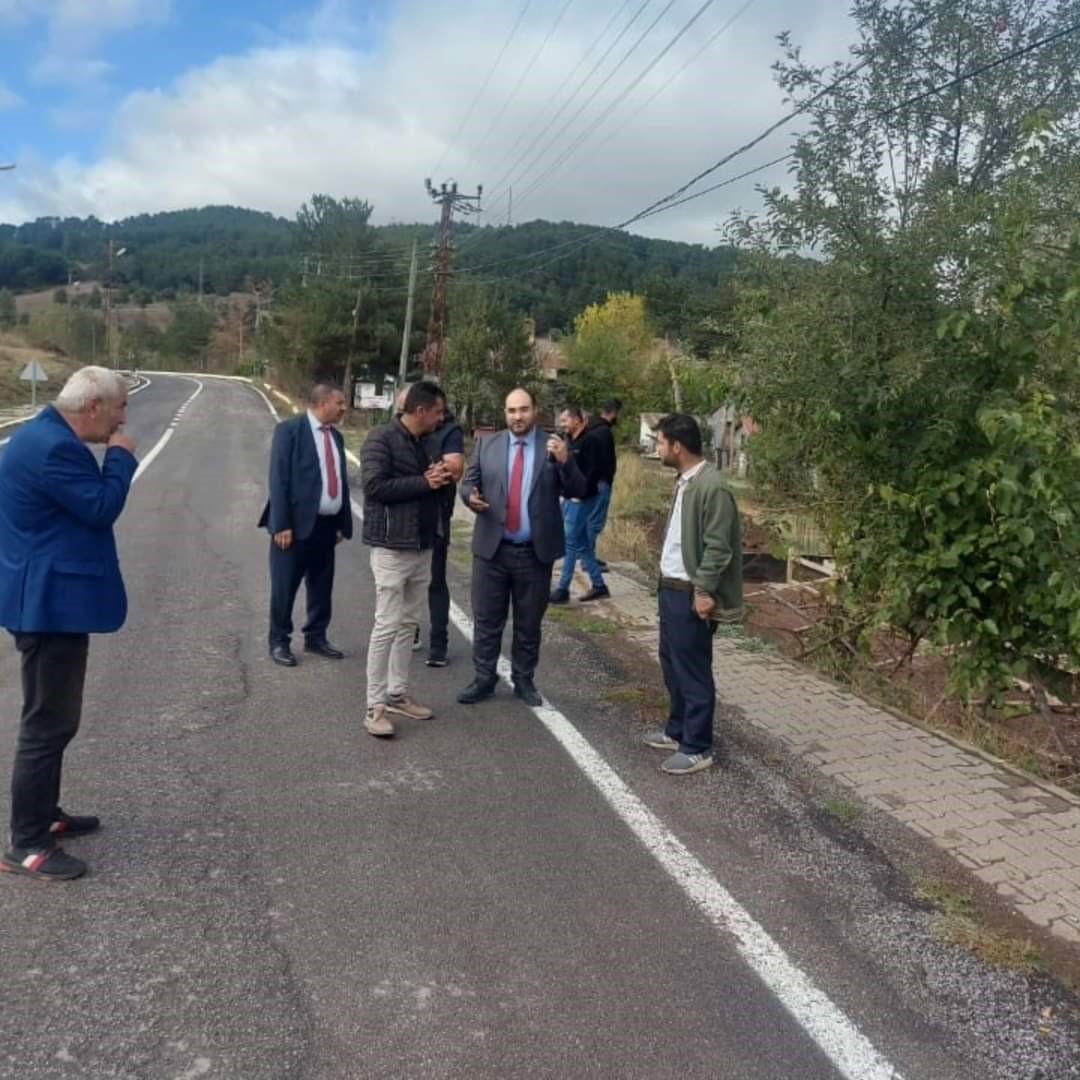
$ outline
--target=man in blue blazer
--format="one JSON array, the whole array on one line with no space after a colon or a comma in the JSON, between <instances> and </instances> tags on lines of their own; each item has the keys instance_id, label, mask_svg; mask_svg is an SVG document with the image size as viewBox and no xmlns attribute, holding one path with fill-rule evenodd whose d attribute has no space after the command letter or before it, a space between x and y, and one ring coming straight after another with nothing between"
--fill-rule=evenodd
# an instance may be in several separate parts
<instances>
[{"instance_id":1,"label":"man in blue blazer","mask_svg":"<svg viewBox=\"0 0 1080 1080\"><path fill-rule=\"evenodd\" d=\"M533 681L540 650L542 620L549 599L552 564L564 554L565 538L559 497L584 498L587 483L563 439L547 437L538 425L535 399L529 390L516 389L506 399L505 410L508 429L478 443L461 485L462 500L476 515L473 536L472 601L474 624L474 681L457 695L460 703L471 704L493 695L497 679L496 667L511 601L513 606L512 675L515 695L534 707L543 703Z\"/></svg>"},{"instance_id":2,"label":"man in blue blazer","mask_svg":"<svg viewBox=\"0 0 1080 1080\"><path fill-rule=\"evenodd\" d=\"M0 858L0 868L45 880L69 880L83 875L87 865L57 846L58 837L86 834L100 827L98 817L67 815L59 806L63 752L79 728L88 652L88 634L118 631L126 618L127 604L113 532L137 468L133 441L120 430L126 419L127 386L118 375L101 367L86 367L71 376L54 402L14 434L0 463L0 623L13 634L21 659L24 700L12 779L11 848ZM87 444L107 445L100 468Z\"/></svg>"},{"instance_id":3,"label":"man in blue blazer","mask_svg":"<svg viewBox=\"0 0 1080 1080\"><path fill-rule=\"evenodd\" d=\"M343 435L333 426L344 418L346 403L341 387L321 382L311 389L308 411L277 425L272 442L269 475L269 498L258 523L270 532L271 603L269 641L270 657L281 666L293 667L297 663L290 646L293 606L300 583L306 581L307 621L303 628L306 651L337 660L345 655L326 639L331 616L336 543L352 537L352 515Z\"/></svg>"}]
</instances>

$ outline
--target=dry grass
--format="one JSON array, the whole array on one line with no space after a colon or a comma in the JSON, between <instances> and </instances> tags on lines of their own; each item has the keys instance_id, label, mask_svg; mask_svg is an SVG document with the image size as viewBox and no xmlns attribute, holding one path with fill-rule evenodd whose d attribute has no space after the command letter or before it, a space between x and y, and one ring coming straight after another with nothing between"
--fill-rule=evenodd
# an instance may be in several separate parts
<instances>
[{"instance_id":1,"label":"dry grass","mask_svg":"<svg viewBox=\"0 0 1080 1080\"><path fill-rule=\"evenodd\" d=\"M659 562L659 535L670 503L674 480L672 472L632 451L622 451L619 457L619 465L607 526L600 539L598 555L609 562L632 562L651 575L657 573Z\"/></svg>"},{"instance_id":2,"label":"dry grass","mask_svg":"<svg viewBox=\"0 0 1080 1080\"><path fill-rule=\"evenodd\" d=\"M28 345L24 338L14 332L0 333L0 407L30 406L32 395L30 383L21 381L19 377L26 364L36 360L46 372L49 382L38 385L38 402L44 402L52 399L68 376L79 366L77 362Z\"/></svg>"},{"instance_id":3,"label":"dry grass","mask_svg":"<svg viewBox=\"0 0 1080 1080\"><path fill-rule=\"evenodd\" d=\"M978 920L974 899L971 894L938 880L920 877L915 880L914 889L916 897L932 906L937 912L933 924L933 932L939 939L967 950L989 965L1026 974L1034 974L1042 969L1042 959L1038 950L1029 939L1021 938L985 925Z\"/></svg>"}]
</instances>

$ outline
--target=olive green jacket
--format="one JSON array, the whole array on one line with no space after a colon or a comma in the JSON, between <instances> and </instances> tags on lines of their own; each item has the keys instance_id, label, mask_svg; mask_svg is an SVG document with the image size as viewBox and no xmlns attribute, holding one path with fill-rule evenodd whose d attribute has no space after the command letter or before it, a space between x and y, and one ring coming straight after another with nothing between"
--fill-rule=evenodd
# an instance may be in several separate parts
<instances>
[{"instance_id":1,"label":"olive green jacket","mask_svg":"<svg viewBox=\"0 0 1080 1080\"><path fill-rule=\"evenodd\" d=\"M738 618L743 605L741 531L738 510L733 493L723 481L719 472L712 464L706 463L703 469L688 484L683 497L681 520L681 539L683 560L688 575L695 588L712 596L718 605L714 618L722 621Z\"/></svg>"}]
</instances>

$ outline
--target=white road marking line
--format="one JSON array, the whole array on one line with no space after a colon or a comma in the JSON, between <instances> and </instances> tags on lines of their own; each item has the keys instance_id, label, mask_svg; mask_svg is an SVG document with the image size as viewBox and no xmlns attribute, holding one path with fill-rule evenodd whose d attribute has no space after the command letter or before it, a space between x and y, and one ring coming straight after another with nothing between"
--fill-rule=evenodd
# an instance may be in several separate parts
<instances>
[{"instance_id":1,"label":"white road marking line","mask_svg":"<svg viewBox=\"0 0 1080 1080\"><path fill-rule=\"evenodd\" d=\"M197 398L204 388L204 384L200 380L185 376L178 375L179 378L185 378L196 383L196 390L181 406L170 422L169 426L158 441L140 461L131 483L133 485L163 450L172 437L185 409Z\"/></svg>"},{"instance_id":2,"label":"white road marking line","mask_svg":"<svg viewBox=\"0 0 1080 1080\"><path fill-rule=\"evenodd\" d=\"M252 384L251 388L260 396L266 405L271 415L276 421L278 418L278 414L272 403L263 391L259 387Z\"/></svg>"},{"instance_id":3,"label":"white road marking line","mask_svg":"<svg viewBox=\"0 0 1080 1080\"><path fill-rule=\"evenodd\" d=\"M666 871L689 899L717 929L731 935L741 957L847 1080L903 1080L899 1071L885 1059L849 1018L798 966L722 885L709 870L633 792L564 714L546 702L531 710L656 861ZM457 630L471 643L473 636L473 620L452 600L449 617ZM511 667L506 657L499 656L498 673L505 683L511 684ZM363 509L354 498L350 506L356 519L363 521ZM359 467L359 459L350 451L345 451L350 461Z\"/></svg>"},{"instance_id":4,"label":"white road marking line","mask_svg":"<svg viewBox=\"0 0 1080 1080\"><path fill-rule=\"evenodd\" d=\"M546 702L531 710L657 862L716 928L731 935L742 958L847 1080L901 1080L900 1074L876 1049L839 1007L826 996L722 885L708 869L631 790L565 715ZM449 618L469 643L473 638L473 620L452 600ZM511 665L505 657L499 656L498 673L505 683L511 685ZM362 508L351 499L352 513L362 522Z\"/></svg>"}]
</instances>

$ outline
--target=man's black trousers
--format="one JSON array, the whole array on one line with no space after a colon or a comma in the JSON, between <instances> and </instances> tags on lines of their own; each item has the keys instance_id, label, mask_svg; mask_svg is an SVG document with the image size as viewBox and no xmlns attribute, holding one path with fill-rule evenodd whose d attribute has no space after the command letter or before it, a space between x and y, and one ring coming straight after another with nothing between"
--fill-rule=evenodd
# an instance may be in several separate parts
<instances>
[{"instance_id":1,"label":"man's black trousers","mask_svg":"<svg viewBox=\"0 0 1080 1080\"><path fill-rule=\"evenodd\" d=\"M663 675L670 699L670 711L666 731L667 735L678 742L682 753L693 754L711 751L713 743L713 723L716 695L712 664L714 627L710 622L699 618L693 609L693 593L662 588L659 592L659 615L660 627L659 656Z\"/></svg>"},{"instance_id":2,"label":"man's black trousers","mask_svg":"<svg viewBox=\"0 0 1080 1080\"><path fill-rule=\"evenodd\" d=\"M289 549L282 551L270 540L271 599L269 645L288 645L293 630L292 611L301 580L306 582L307 620L302 631L306 642L325 641L331 614L337 533L335 516L320 515L310 536L303 540L294 539Z\"/></svg>"},{"instance_id":3,"label":"man's black trousers","mask_svg":"<svg viewBox=\"0 0 1080 1080\"><path fill-rule=\"evenodd\" d=\"M504 629L512 600L513 608L513 634L511 652L512 674L514 678L533 678L538 661L541 641L541 625L550 594L552 564L539 562L531 544L518 545L503 541L491 560L474 555L471 593L474 624L474 665L477 678L492 683L497 677L496 668Z\"/></svg>"},{"instance_id":4,"label":"man's black trousers","mask_svg":"<svg viewBox=\"0 0 1080 1080\"><path fill-rule=\"evenodd\" d=\"M25 850L41 849L51 843L50 828L59 811L63 751L79 729L88 653L89 636L84 634L14 633L15 643L21 655L23 705L12 779L11 831L13 848Z\"/></svg>"}]
</instances>

